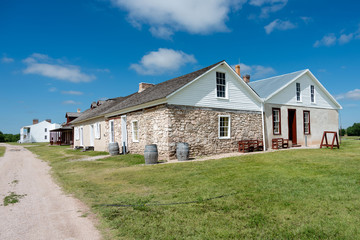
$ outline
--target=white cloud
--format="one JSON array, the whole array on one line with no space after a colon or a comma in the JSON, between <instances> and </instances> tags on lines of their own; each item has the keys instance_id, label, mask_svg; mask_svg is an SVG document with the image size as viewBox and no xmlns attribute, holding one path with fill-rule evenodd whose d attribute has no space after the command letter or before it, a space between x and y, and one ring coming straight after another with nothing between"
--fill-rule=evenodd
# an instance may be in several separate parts
<instances>
[{"instance_id":1,"label":"white cloud","mask_svg":"<svg viewBox=\"0 0 360 240\"><path fill-rule=\"evenodd\" d=\"M189 63L195 63L197 62L194 56L185 53L181 51L177 51L172 49L160 48L156 51L153 51L142 57L142 58L138 64L131 64L130 68L135 70L138 73L144 75L157 75L162 74L168 72L173 72L179 70L183 66Z\"/></svg>"},{"instance_id":2,"label":"white cloud","mask_svg":"<svg viewBox=\"0 0 360 240\"><path fill-rule=\"evenodd\" d=\"M299 17L302 19L300 20L304 20L302 21L307 24L313 21L314 20L310 17L302 16L304 17Z\"/></svg>"},{"instance_id":3,"label":"white cloud","mask_svg":"<svg viewBox=\"0 0 360 240\"><path fill-rule=\"evenodd\" d=\"M356 100L360 100L360 89L356 89L352 90L344 94L337 95L336 98L338 100L345 99Z\"/></svg>"},{"instance_id":4,"label":"white cloud","mask_svg":"<svg viewBox=\"0 0 360 240\"><path fill-rule=\"evenodd\" d=\"M250 0L249 4L253 6L260 7L261 7L261 12L260 17L263 18L267 18L271 12L272 13L273 13L278 11L285 7L288 1L289 0Z\"/></svg>"},{"instance_id":5,"label":"white cloud","mask_svg":"<svg viewBox=\"0 0 360 240\"><path fill-rule=\"evenodd\" d=\"M150 32L156 37L165 38L169 38L173 35L175 31L185 31L194 34L207 34L215 32L226 32L228 29L225 23L228 19L228 15L231 10L239 10L246 1L247 0L208 0L205 2L202 0L151 0L111 0L113 5L128 12L128 21L135 27L140 29L144 25L149 25Z\"/></svg>"},{"instance_id":6,"label":"white cloud","mask_svg":"<svg viewBox=\"0 0 360 240\"><path fill-rule=\"evenodd\" d=\"M283 21L279 19L277 19L275 20L266 26L264 27L267 34L269 34L275 30L278 30L283 31L296 28L296 25L289 21Z\"/></svg>"},{"instance_id":7,"label":"white cloud","mask_svg":"<svg viewBox=\"0 0 360 240\"><path fill-rule=\"evenodd\" d=\"M349 42L353 39L354 35L355 34L352 33L348 34L342 34L339 38L338 40L340 44L345 44Z\"/></svg>"},{"instance_id":8,"label":"white cloud","mask_svg":"<svg viewBox=\"0 0 360 240\"><path fill-rule=\"evenodd\" d=\"M79 66L71 65L67 65L63 64L61 60L53 59L46 55L37 53L34 53L29 57L23 60L23 61L27 66L23 71L24 74L35 74L43 76L57 79L76 83L83 82L89 82L97 78L93 75L86 74L82 72Z\"/></svg>"},{"instance_id":9,"label":"white cloud","mask_svg":"<svg viewBox=\"0 0 360 240\"><path fill-rule=\"evenodd\" d=\"M53 87L52 86L49 90L49 92L56 92L57 90L57 88Z\"/></svg>"},{"instance_id":10,"label":"white cloud","mask_svg":"<svg viewBox=\"0 0 360 240\"><path fill-rule=\"evenodd\" d=\"M276 73L276 71L271 67L267 67L260 65L247 65L243 63L240 63L240 71L242 76L243 76L247 74L251 75L251 78L254 79L258 79L262 78L267 77ZM231 66L234 68L235 68L235 66Z\"/></svg>"},{"instance_id":11,"label":"white cloud","mask_svg":"<svg viewBox=\"0 0 360 240\"><path fill-rule=\"evenodd\" d=\"M63 101L62 104L69 105L80 105L81 103L80 102L76 102L72 100L65 100L67 101Z\"/></svg>"},{"instance_id":12,"label":"white cloud","mask_svg":"<svg viewBox=\"0 0 360 240\"><path fill-rule=\"evenodd\" d=\"M2 63L10 63L14 62L14 59L12 58L8 58L10 57L3 56L3 58L1 60Z\"/></svg>"},{"instance_id":13,"label":"white cloud","mask_svg":"<svg viewBox=\"0 0 360 240\"><path fill-rule=\"evenodd\" d=\"M337 40L336 36L332 33L331 34L325 35L321 40L317 40L314 44L313 46L315 47L326 46L331 46L335 45Z\"/></svg>"},{"instance_id":14,"label":"white cloud","mask_svg":"<svg viewBox=\"0 0 360 240\"><path fill-rule=\"evenodd\" d=\"M64 91L60 92L63 94L72 95L83 95L83 92L78 91L74 91L70 90L71 91Z\"/></svg>"}]
</instances>

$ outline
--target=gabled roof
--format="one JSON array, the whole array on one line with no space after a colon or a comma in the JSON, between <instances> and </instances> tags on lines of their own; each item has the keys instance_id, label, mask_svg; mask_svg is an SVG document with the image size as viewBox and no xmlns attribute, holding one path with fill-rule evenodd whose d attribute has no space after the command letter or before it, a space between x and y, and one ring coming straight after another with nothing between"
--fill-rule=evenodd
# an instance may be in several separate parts
<instances>
[{"instance_id":1,"label":"gabled roof","mask_svg":"<svg viewBox=\"0 0 360 240\"><path fill-rule=\"evenodd\" d=\"M256 81L254 81L249 83L250 87L262 98L266 100L272 96L279 90L291 83L294 79L296 79L308 70L302 70L295 72L291 73L273 77Z\"/></svg>"},{"instance_id":2,"label":"gabled roof","mask_svg":"<svg viewBox=\"0 0 360 240\"><path fill-rule=\"evenodd\" d=\"M218 65L226 61L223 60L219 62L191 73L175 78L171 79L148 88L141 92L137 92L131 95L124 100L116 104L107 110L105 113L108 114L124 109L161 99L165 98L169 95L192 81L208 71Z\"/></svg>"}]
</instances>

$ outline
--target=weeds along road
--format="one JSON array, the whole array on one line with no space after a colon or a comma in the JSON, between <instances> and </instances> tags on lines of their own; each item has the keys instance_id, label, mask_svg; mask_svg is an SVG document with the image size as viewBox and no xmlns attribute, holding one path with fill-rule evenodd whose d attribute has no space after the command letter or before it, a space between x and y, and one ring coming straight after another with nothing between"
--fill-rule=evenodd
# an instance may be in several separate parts
<instances>
[{"instance_id":1,"label":"weeds along road","mask_svg":"<svg viewBox=\"0 0 360 240\"><path fill-rule=\"evenodd\" d=\"M84 204L72 197L65 195L59 186L54 183L49 173L50 167L44 162L35 157L31 152L21 146L16 146L0 144L2 146L6 146L6 151L4 156L0 158L0 239L4 240L9 239L97 239L101 239L100 234L94 226L94 222L88 214L88 210Z\"/></svg>"}]
</instances>

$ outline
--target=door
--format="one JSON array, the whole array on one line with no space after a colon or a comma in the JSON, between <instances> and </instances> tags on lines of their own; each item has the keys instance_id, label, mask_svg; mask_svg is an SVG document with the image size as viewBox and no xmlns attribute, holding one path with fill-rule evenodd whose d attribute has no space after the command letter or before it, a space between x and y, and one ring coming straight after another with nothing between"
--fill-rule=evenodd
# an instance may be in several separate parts
<instances>
[{"instance_id":1,"label":"door","mask_svg":"<svg viewBox=\"0 0 360 240\"><path fill-rule=\"evenodd\" d=\"M127 151L127 133L126 118L126 114L125 116L121 116L121 130L122 142L121 146L122 145L124 153L128 152Z\"/></svg>"},{"instance_id":2,"label":"door","mask_svg":"<svg viewBox=\"0 0 360 240\"><path fill-rule=\"evenodd\" d=\"M294 109L288 109L288 120L289 140L291 140L294 146L295 145L297 144L297 139L296 116L296 110Z\"/></svg>"},{"instance_id":3,"label":"door","mask_svg":"<svg viewBox=\"0 0 360 240\"><path fill-rule=\"evenodd\" d=\"M90 125L90 146L94 146L94 125Z\"/></svg>"},{"instance_id":4,"label":"door","mask_svg":"<svg viewBox=\"0 0 360 240\"><path fill-rule=\"evenodd\" d=\"M110 131L109 135L110 133L110 143L114 143L115 142L114 127L114 120L110 120L109 122L110 126L109 131Z\"/></svg>"},{"instance_id":5,"label":"door","mask_svg":"<svg viewBox=\"0 0 360 240\"><path fill-rule=\"evenodd\" d=\"M79 131L80 135L80 146L83 146L83 127L80 127Z\"/></svg>"}]
</instances>

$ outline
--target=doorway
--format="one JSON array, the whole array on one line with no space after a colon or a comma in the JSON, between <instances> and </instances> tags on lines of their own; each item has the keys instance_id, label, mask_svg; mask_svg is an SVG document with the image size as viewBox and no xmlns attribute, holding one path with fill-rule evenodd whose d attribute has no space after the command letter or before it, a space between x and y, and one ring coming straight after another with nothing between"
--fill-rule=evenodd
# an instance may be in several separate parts
<instances>
[{"instance_id":1,"label":"doorway","mask_svg":"<svg viewBox=\"0 0 360 240\"><path fill-rule=\"evenodd\" d=\"M90 125L90 146L94 146L94 125L92 125L94 124Z\"/></svg>"},{"instance_id":2,"label":"doorway","mask_svg":"<svg viewBox=\"0 0 360 240\"><path fill-rule=\"evenodd\" d=\"M121 117L121 128L122 144L122 150L123 154L127 152L127 134L126 119L126 115L122 116Z\"/></svg>"},{"instance_id":3,"label":"doorway","mask_svg":"<svg viewBox=\"0 0 360 240\"><path fill-rule=\"evenodd\" d=\"M297 145L297 139L296 116L296 109L288 109L288 126L289 134L288 132L289 140L291 140L293 145Z\"/></svg>"},{"instance_id":4,"label":"doorway","mask_svg":"<svg viewBox=\"0 0 360 240\"><path fill-rule=\"evenodd\" d=\"M83 141L83 127L80 127L79 132L80 130L80 146L84 146Z\"/></svg>"}]
</instances>

